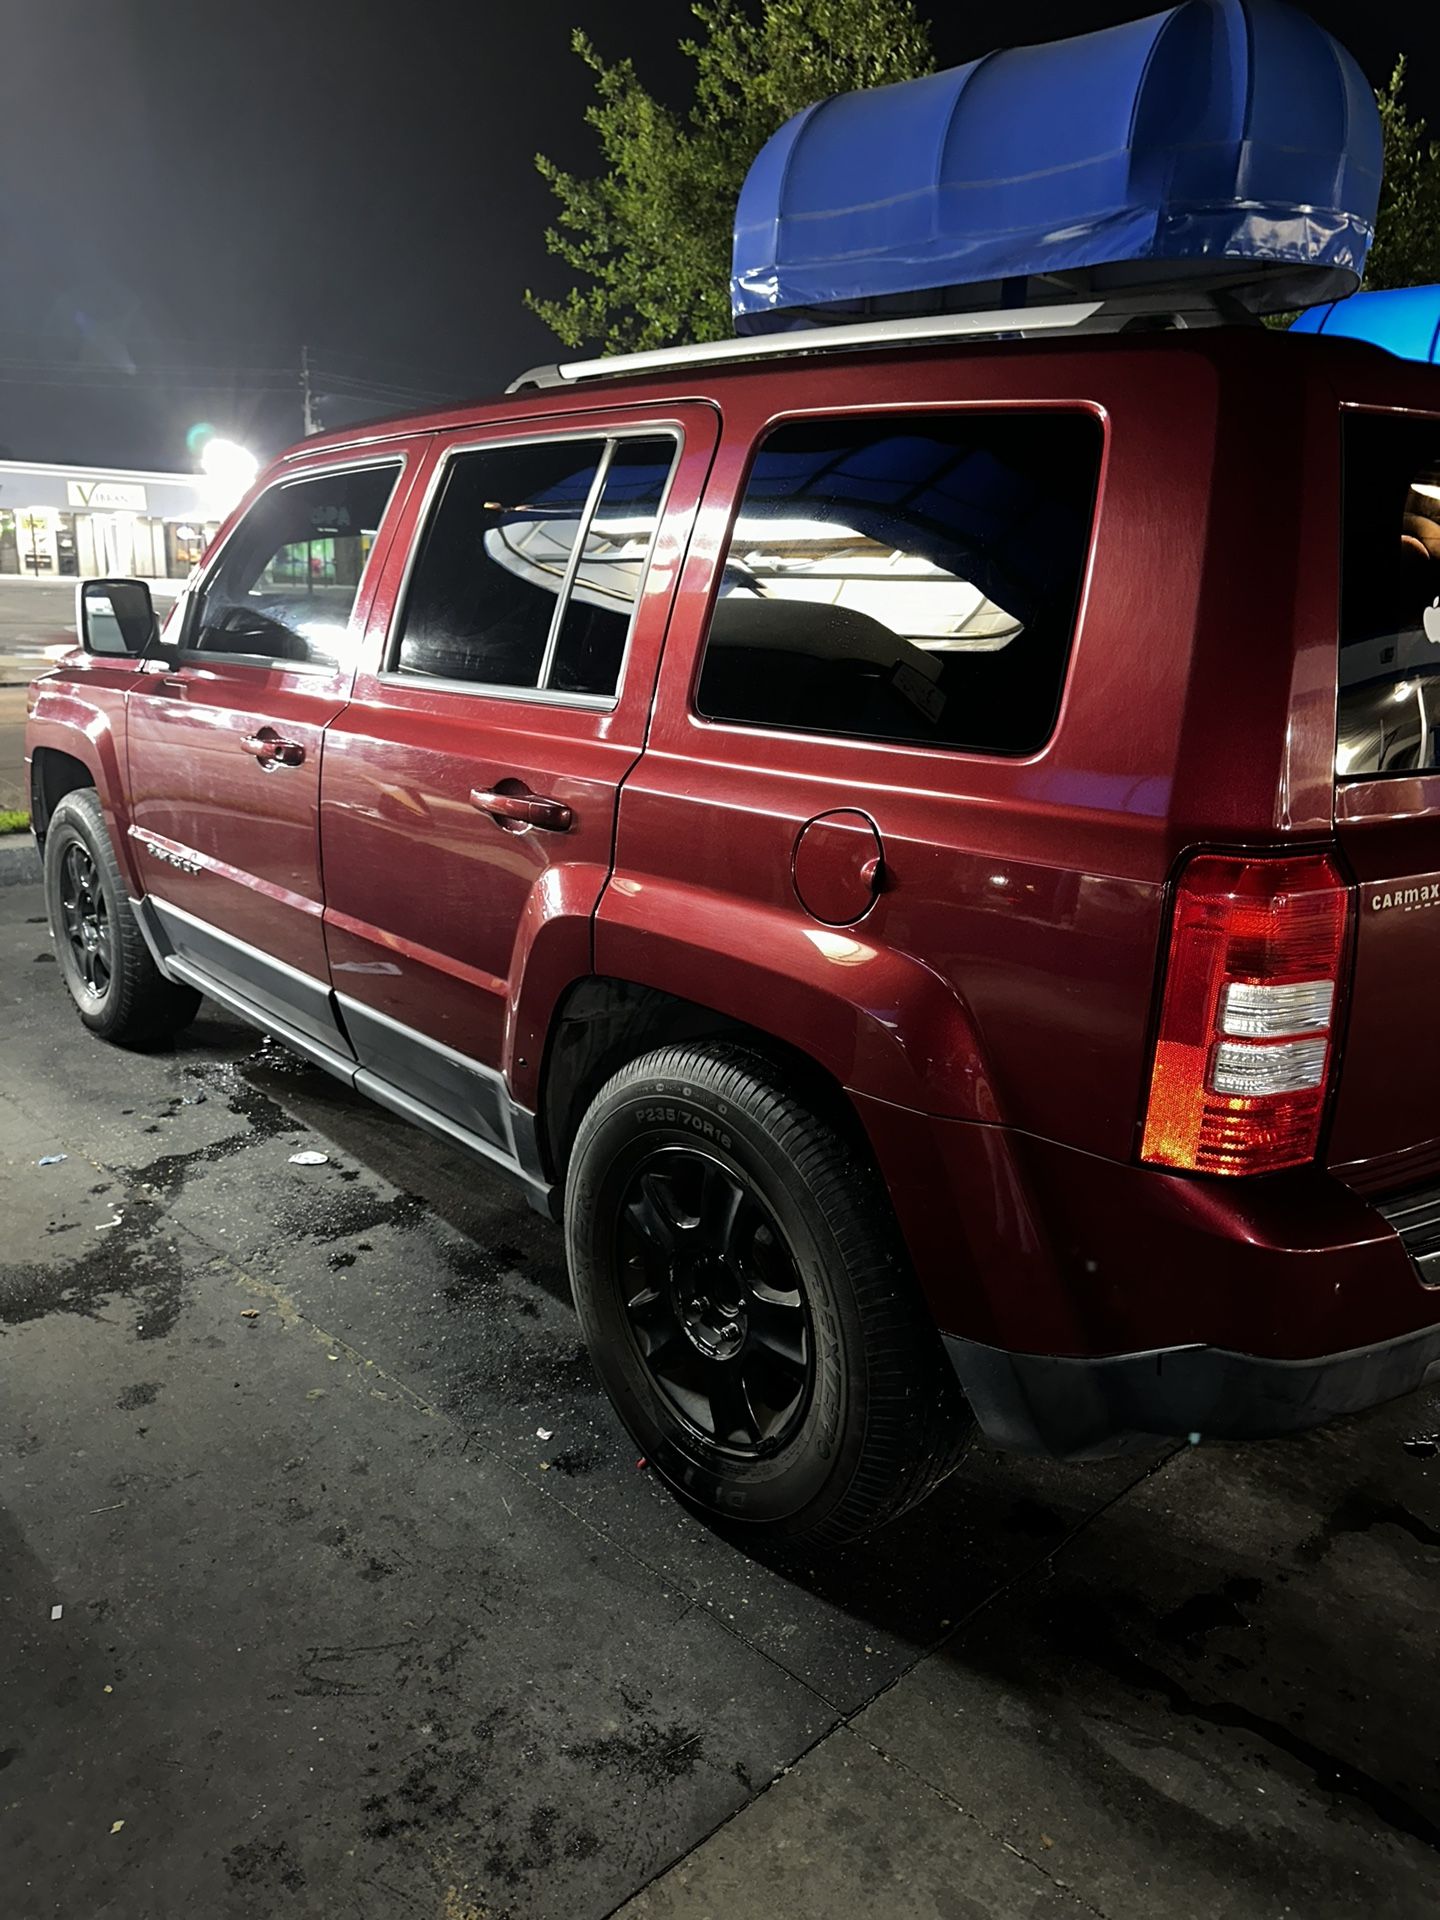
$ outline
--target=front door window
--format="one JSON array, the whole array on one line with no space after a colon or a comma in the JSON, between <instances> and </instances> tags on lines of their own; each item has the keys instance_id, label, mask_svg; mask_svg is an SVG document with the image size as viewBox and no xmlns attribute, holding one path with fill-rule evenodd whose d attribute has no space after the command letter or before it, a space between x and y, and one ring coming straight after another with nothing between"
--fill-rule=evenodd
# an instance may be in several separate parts
<instances>
[{"instance_id":1,"label":"front door window","mask_svg":"<svg viewBox=\"0 0 1440 1920\"><path fill-rule=\"evenodd\" d=\"M200 655L228 655L333 671L342 664L347 630L363 571L400 470L397 462L354 470L314 475L272 487L255 502L228 541L218 565L198 595L187 620L186 647Z\"/></svg>"}]
</instances>

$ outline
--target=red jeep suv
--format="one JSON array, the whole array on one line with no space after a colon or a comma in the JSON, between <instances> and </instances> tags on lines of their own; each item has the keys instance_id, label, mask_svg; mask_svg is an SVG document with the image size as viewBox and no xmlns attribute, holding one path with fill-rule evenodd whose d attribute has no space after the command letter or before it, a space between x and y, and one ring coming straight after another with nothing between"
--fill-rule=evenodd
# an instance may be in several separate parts
<instances>
[{"instance_id":1,"label":"red jeep suv","mask_svg":"<svg viewBox=\"0 0 1440 1920\"><path fill-rule=\"evenodd\" d=\"M142 582L85 583L79 653L34 686L28 741L35 825L62 972L87 1027L123 1045L178 1031L206 994L365 1093L509 1173L564 1226L580 1321L604 1385L647 1458L695 1507L776 1536L843 1541L924 1495L977 1427L1000 1445L1080 1458L1151 1436L1258 1437L1310 1425L1408 1391L1440 1369L1440 1040L1430 1004L1440 888L1440 376L1359 344L1240 328L1095 335L1032 314L1036 338L992 339L975 317L887 322L539 373L497 402L306 440L264 475L157 632Z\"/></svg>"}]
</instances>

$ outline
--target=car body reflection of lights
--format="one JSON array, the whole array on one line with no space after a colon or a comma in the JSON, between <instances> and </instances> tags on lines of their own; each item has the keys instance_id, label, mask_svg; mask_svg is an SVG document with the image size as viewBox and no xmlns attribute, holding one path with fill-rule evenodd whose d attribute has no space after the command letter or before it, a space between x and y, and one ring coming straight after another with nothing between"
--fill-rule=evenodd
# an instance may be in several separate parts
<instances>
[{"instance_id":1,"label":"car body reflection of lights","mask_svg":"<svg viewBox=\"0 0 1440 1920\"><path fill-rule=\"evenodd\" d=\"M804 929L805 936L824 957L839 965L852 966L863 965L876 957L876 951L873 947L850 936L826 929Z\"/></svg>"}]
</instances>

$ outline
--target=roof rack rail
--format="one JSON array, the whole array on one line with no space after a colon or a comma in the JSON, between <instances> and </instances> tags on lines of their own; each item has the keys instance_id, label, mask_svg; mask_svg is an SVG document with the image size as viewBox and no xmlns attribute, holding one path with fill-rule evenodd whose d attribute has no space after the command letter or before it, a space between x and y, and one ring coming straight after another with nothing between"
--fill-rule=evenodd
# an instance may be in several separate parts
<instances>
[{"instance_id":1,"label":"roof rack rail","mask_svg":"<svg viewBox=\"0 0 1440 1920\"><path fill-rule=\"evenodd\" d=\"M896 346L939 344L956 339L1015 338L1058 332L1108 332L1149 325L1180 328L1218 325L1246 317L1221 298L1189 292L1169 298L1151 293L1116 298L869 321L853 324L811 326L804 329L532 367L510 383L505 392L513 394L639 374L774 358Z\"/></svg>"}]
</instances>

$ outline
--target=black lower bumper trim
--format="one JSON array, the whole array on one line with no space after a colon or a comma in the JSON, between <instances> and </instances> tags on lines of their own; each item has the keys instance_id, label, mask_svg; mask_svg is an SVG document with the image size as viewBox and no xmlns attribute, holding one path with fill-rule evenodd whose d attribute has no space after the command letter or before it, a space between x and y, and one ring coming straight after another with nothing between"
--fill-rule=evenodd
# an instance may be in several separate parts
<instances>
[{"instance_id":1,"label":"black lower bumper trim","mask_svg":"<svg viewBox=\"0 0 1440 1920\"><path fill-rule=\"evenodd\" d=\"M961 1386L987 1438L1008 1450L1066 1458L1101 1457L1166 1437L1240 1440L1269 1438L1314 1427L1400 1396L1440 1375L1440 1325L1373 1346L1307 1360L1279 1360L1197 1345L1093 1358L1015 1353L948 1335L944 1343Z\"/></svg>"}]
</instances>

